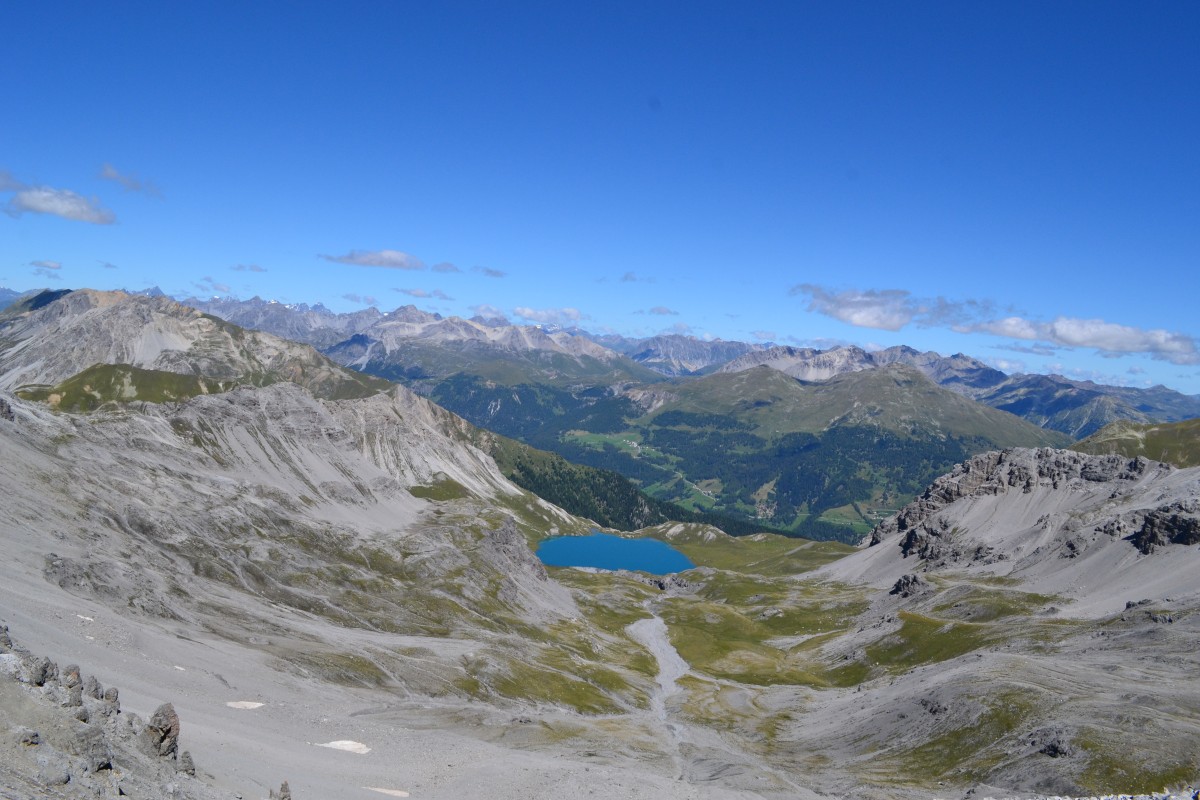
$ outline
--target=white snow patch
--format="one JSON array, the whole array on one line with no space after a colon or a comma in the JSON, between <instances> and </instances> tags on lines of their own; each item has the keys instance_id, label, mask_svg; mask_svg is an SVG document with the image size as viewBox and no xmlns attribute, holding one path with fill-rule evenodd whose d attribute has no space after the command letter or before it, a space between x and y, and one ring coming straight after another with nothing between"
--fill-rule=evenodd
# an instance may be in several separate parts
<instances>
[{"instance_id":1,"label":"white snow patch","mask_svg":"<svg viewBox=\"0 0 1200 800\"><path fill-rule=\"evenodd\" d=\"M185 671L187 670L183 667L178 665L174 665L174 669L175 669L179 671Z\"/></svg>"},{"instance_id":2,"label":"white snow patch","mask_svg":"<svg viewBox=\"0 0 1200 800\"><path fill-rule=\"evenodd\" d=\"M374 787L362 787L365 789L375 792L395 797L410 797L409 793L405 791L396 789L390 789Z\"/></svg>"},{"instance_id":3,"label":"white snow patch","mask_svg":"<svg viewBox=\"0 0 1200 800\"><path fill-rule=\"evenodd\" d=\"M256 709L263 706L264 704L260 702L250 701L231 701L226 702L226 706L232 708L246 710Z\"/></svg>"},{"instance_id":4,"label":"white snow patch","mask_svg":"<svg viewBox=\"0 0 1200 800\"><path fill-rule=\"evenodd\" d=\"M94 619L92 617L86 616L79 614L75 614L79 619L88 622L94 622Z\"/></svg>"},{"instance_id":5,"label":"white snow patch","mask_svg":"<svg viewBox=\"0 0 1200 800\"><path fill-rule=\"evenodd\" d=\"M357 753L358 754L365 754L370 752L371 748L362 743L351 740L338 740L326 743L318 743L316 746Z\"/></svg>"}]
</instances>

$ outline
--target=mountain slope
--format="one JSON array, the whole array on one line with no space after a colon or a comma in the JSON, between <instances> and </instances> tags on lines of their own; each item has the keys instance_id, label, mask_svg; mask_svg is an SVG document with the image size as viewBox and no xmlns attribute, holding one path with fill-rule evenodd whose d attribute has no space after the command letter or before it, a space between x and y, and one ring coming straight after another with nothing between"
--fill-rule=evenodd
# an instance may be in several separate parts
<instances>
[{"instance_id":1,"label":"mountain slope","mask_svg":"<svg viewBox=\"0 0 1200 800\"><path fill-rule=\"evenodd\" d=\"M707 373L734 359L749 353L765 349L765 345L715 339L709 340L678 334L665 334L644 338L628 338L613 334L607 335L584 334L595 341L661 374L672 376Z\"/></svg>"},{"instance_id":2,"label":"mountain slope","mask_svg":"<svg viewBox=\"0 0 1200 800\"><path fill-rule=\"evenodd\" d=\"M856 630L823 648L824 663L840 664L840 679L865 680L859 707L833 696L808 721L814 731L824 723L845 725L837 739L867 771L951 782L964 779L1052 794L1108 794L1117 782L1134 792L1187 783L1200 773L1200 688L1190 664L1200 628L1200 593L1194 579L1200 560L1200 472L1116 456L1087 456L1065 450L1016 450L978 455L937 480L919 498L876 528L869 547L817 571L813 576L875 587L875 593ZM823 746L812 736L802 736L796 746Z\"/></svg>"},{"instance_id":3,"label":"mountain slope","mask_svg":"<svg viewBox=\"0 0 1200 800\"><path fill-rule=\"evenodd\" d=\"M612 469L640 480L651 495L700 509L764 522L811 537L856 541L875 521L950 466L973 453L1004 446L1066 444L1065 437L977 403L932 383L912 367L894 365L843 374L824 382L803 383L767 367L717 374L632 390L625 394L636 410L607 401L608 414L563 431L554 449L576 462ZM839 526L816 526L817 521L844 523Z\"/></svg>"},{"instance_id":4,"label":"mountain slope","mask_svg":"<svg viewBox=\"0 0 1200 800\"><path fill-rule=\"evenodd\" d=\"M1120 418L1137 422L1176 421L1200 415L1200 397L1190 397L1160 386L1144 389L1103 385L1087 381L1073 381L1058 375L1017 374L1009 376L961 353L948 357L902 346L871 352L855 347L839 347L824 351L807 348L777 347L737 358L721 368L720 372L737 372L765 365L803 381L824 381L836 376L897 364L913 366L939 385L997 409L1012 413L1038 426L1081 438Z\"/></svg>"},{"instance_id":5,"label":"mountain slope","mask_svg":"<svg viewBox=\"0 0 1200 800\"><path fill-rule=\"evenodd\" d=\"M1091 454L1117 454L1132 458L1141 457L1151 458L1180 467L1200 466L1200 418L1175 423L1141 424L1123 421L1111 423L1087 438L1072 445L1072 449Z\"/></svg>"},{"instance_id":6,"label":"mountain slope","mask_svg":"<svg viewBox=\"0 0 1200 800\"><path fill-rule=\"evenodd\" d=\"M1200 602L1193 578L1200 553L1200 474L1143 461L1042 450L983 454L962 464L877 529L879 544L861 549L766 535L731 538L705 525L664 523L643 533L676 545L699 566L674 578L541 567L528 544L555 533L583 533L590 526L510 484L481 445L490 435L400 386L345 400L324 398L290 381L223 386L205 367L268 363L276 342L209 333L185 308L153 307L141 324L151 331L200 331L143 363L104 363L146 386L133 370L197 381L208 394L76 404L0 391L0 619L32 650L121 686L121 712L111 724L133 729L166 699L176 703L194 759L223 796L259 796L285 778L298 798L395 796L544 798L607 795L672 799L852 797L1008 796L1038 792L1109 794L1195 779L1200 698L1194 668ZM785 433L799 454L811 445L826 457L885 451L917 437L941 391L912 370L894 369L844 378L831 391L871 391L873 398L819 432ZM672 382L637 396L649 410L646 435L696 439L725 459L739 457L737 440L773 423L768 407L750 402L747 421L669 405L721 394L684 396L691 383ZM54 355L46 330L77 331L63 316L97 319L95 306L60 293L18 313L22 336L0 353L0 374L41 369L31 351ZM749 397L788 404L786 380L808 393L822 389L764 369L764 388ZM87 352L124 355L112 332L93 350L66 340L79 365ZM57 383L101 394L93 365ZM103 316L132 341L144 340L126 311ZM193 784L183 777L157 794L187 796ZM194 346L196 342L246 342L246 351ZM944 427L922 443L961 443ZM29 669L0 652L0 669Z\"/></svg>"},{"instance_id":7,"label":"mountain slope","mask_svg":"<svg viewBox=\"0 0 1200 800\"><path fill-rule=\"evenodd\" d=\"M255 331L248 331L165 298L88 290L70 292L42 293L0 312L0 389L48 389L99 365L123 365L144 371L139 374L125 370L119 377L102 370L97 378L111 387L131 386L152 371L194 377L197 391L209 390L211 383L226 386L246 384L262 385L289 380L323 397L367 396L386 388L385 382L346 372L307 346Z\"/></svg>"}]
</instances>

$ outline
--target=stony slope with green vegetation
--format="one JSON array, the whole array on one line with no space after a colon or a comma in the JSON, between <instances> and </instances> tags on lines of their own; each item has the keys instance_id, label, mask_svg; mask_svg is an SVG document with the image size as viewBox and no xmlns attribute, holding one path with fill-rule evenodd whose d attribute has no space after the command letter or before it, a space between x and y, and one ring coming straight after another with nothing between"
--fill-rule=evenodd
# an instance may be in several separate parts
<instances>
[{"instance_id":1,"label":"stony slope with green vegetation","mask_svg":"<svg viewBox=\"0 0 1200 800\"><path fill-rule=\"evenodd\" d=\"M1083 440L1072 445L1072 449L1093 454L1104 454L1113 453L1131 457L1141 456L1183 467L1200 466L1200 419L1192 419L1174 423L1140 424L1122 421L1112 423Z\"/></svg>"},{"instance_id":2,"label":"stony slope with green vegetation","mask_svg":"<svg viewBox=\"0 0 1200 800\"><path fill-rule=\"evenodd\" d=\"M1200 473L1138 460L1046 449L991 452L960 463L877 528L870 548L760 534L734 538L704 524L668 522L636 532L673 544L698 566L674 578L542 567L529 546L551 535L585 533L592 526L510 483L484 448L490 435L400 386L347 399L323 398L290 381L228 387L199 369L178 372L110 363L115 369L60 378L57 405L35 388L3 395L0 407L0 622L20 630L27 645L60 661L91 664L105 684L119 683L126 708L148 709L175 698L197 764L221 763L227 793L257 796L285 775L297 797L368 796L378 788L441 800L469 796L548 798L622 789L663 798L927 798L933 795L1116 792L1194 781L1200 771L1200 690L1193 670L1200 602L1194 580L1200 556ZM705 418L701 394L688 397L673 384L635 397L656 429L754 435L776 423L769 405L751 405L740 428ZM862 404L830 430L871 420L897 439L922 422L929 389L901 370L892 404ZM556 458L500 442L499 456L571 491L595 475L535 462ZM0 353L0 375L31 368L23 349L52 348L29 334ZM218 351L187 346L161 362L179 365ZM93 314L89 304L56 306L66 294L41 306L49 314ZM263 363L264 354L250 349L244 363ZM46 329L72 330L56 317Z\"/></svg>"},{"instance_id":3,"label":"stony slope with green vegetation","mask_svg":"<svg viewBox=\"0 0 1200 800\"><path fill-rule=\"evenodd\" d=\"M91 411L109 403L180 402L196 396L226 392L240 386L266 386L286 382L296 383L324 399L349 399L369 396L389 389L389 382L338 366L308 347L244 329L158 297L84 291L36 294L0 317L0 340L10 343L0 357L10 383L24 381L14 388L18 397L45 402L62 411ZM722 523L734 533L748 533L770 527L700 513L647 497L619 474L573 465L558 457L551 458L515 441L505 441L465 425L461 427L498 457L510 479L574 513L606 526L629 530L673 519ZM85 340L70 350L55 344L63 338ZM77 368L81 370L51 385L49 381Z\"/></svg>"}]
</instances>

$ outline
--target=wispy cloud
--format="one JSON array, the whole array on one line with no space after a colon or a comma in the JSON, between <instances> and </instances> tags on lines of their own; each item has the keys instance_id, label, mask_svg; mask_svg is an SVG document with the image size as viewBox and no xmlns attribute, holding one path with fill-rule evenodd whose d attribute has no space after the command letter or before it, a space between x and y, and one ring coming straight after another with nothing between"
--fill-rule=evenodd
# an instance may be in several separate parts
<instances>
[{"instance_id":1,"label":"wispy cloud","mask_svg":"<svg viewBox=\"0 0 1200 800\"><path fill-rule=\"evenodd\" d=\"M337 263L359 266L379 267L408 270L420 270L425 268L425 264L419 259L409 254L396 250L385 249L373 251L352 250L345 254L340 256L321 254L320 258Z\"/></svg>"},{"instance_id":2,"label":"wispy cloud","mask_svg":"<svg viewBox=\"0 0 1200 800\"><path fill-rule=\"evenodd\" d=\"M264 273L268 271L266 268L256 264L238 264L231 267L230 270L241 272L245 272Z\"/></svg>"},{"instance_id":3,"label":"wispy cloud","mask_svg":"<svg viewBox=\"0 0 1200 800\"><path fill-rule=\"evenodd\" d=\"M985 360L987 364L1001 371L1009 374L1018 373L1024 373L1028 371L1026 362L1020 360L1000 358L990 358Z\"/></svg>"},{"instance_id":4,"label":"wispy cloud","mask_svg":"<svg viewBox=\"0 0 1200 800\"><path fill-rule=\"evenodd\" d=\"M1114 357L1138 353L1178 364L1200 364L1200 347L1192 336L1160 329L1144 329L1096 319L1085 319L1061 316L1049 322L1016 315L995 318L996 305L988 301L949 301L944 298L918 299L905 290L881 289L831 291L812 284L799 284L788 293L807 297L809 310L861 327L897 331L912 323L921 327L945 327L960 333L983 333L1036 343L1028 352L1043 354L1054 347L1093 348L1102 355Z\"/></svg>"},{"instance_id":5,"label":"wispy cloud","mask_svg":"<svg viewBox=\"0 0 1200 800\"><path fill-rule=\"evenodd\" d=\"M856 326L896 331L910 323L916 315L917 309L909 293L902 290L848 290L834 292L812 284L800 284L792 288L788 293L793 296L799 295L808 297L808 310L822 314Z\"/></svg>"},{"instance_id":6,"label":"wispy cloud","mask_svg":"<svg viewBox=\"0 0 1200 800\"><path fill-rule=\"evenodd\" d=\"M487 277L496 278L503 278L507 276L506 272L496 269L477 266L472 268L473 271L481 273Z\"/></svg>"},{"instance_id":7,"label":"wispy cloud","mask_svg":"<svg viewBox=\"0 0 1200 800\"><path fill-rule=\"evenodd\" d=\"M452 263L448 262L440 262L433 265L430 269L434 272L441 273L460 273L462 270Z\"/></svg>"},{"instance_id":8,"label":"wispy cloud","mask_svg":"<svg viewBox=\"0 0 1200 800\"><path fill-rule=\"evenodd\" d=\"M29 263L34 267L33 274L41 276L53 280L62 280L61 275L58 274L62 267L60 262L49 260L36 260Z\"/></svg>"},{"instance_id":9,"label":"wispy cloud","mask_svg":"<svg viewBox=\"0 0 1200 800\"><path fill-rule=\"evenodd\" d=\"M454 299L439 289L427 290L416 288L409 289L403 288L397 288L395 291L415 298L426 299L430 298L450 301Z\"/></svg>"},{"instance_id":10,"label":"wispy cloud","mask_svg":"<svg viewBox=\"0 0 1200 800\"><path fill-rule=\"evenodd\" d=\"M1000 320L990 320L955 329L967 332L982 332L1016 339L1038 341L1071 348L1092 348L1104 355L1114 357L1136 353L1182 365L1200 364L1200 347L1194 338L1185 334L1159 329L1145 329L1108 322L1104 320L1059 317L1049 323L1018 317L1008 317Z\"/></svg>"},{"instance_id":11,"label":"wispy cloud","mask_svg":"<svg viewBox=\"0 0 1200 800\"><path fill-rule=\"evenodd\" d=\"M218 294L231 294L231 288L229 285L219 282L210 276L204 276L199 282L193 282L193 286L204 292L212 292Z\"/></svg>"},{"instance_id":12,"label":"wispy cloud","mask_svg":"<svg viewBox=\"0 0 1200 800\"><path fill-rule=\"evenodd\" d=\"M677 315L680 313L665 306L656 306L648 309L648 313L654 315Z\"/></svg>"},{"instance_id":13,"label":"wispy cloud","mask_svg":"<svg viewBox=\"0 0 1200 800\"><path fill-rule=\"evenodd\" d=\"M495 306L488 304L471 305L470 309L474 315L487 319L498 319L507 322L507 318L503 310Z\"/></svg>"},{"instance_id":14,"label":"wispy cloud","mask_svg":"<svg viewBox=\"0 0 1200 800\"><path fill-rule=\"evenodd\" d=\"M517 307L513 309L515 316L534 322L544 324L563 324L580 321L586 317L578 309L570 307L543 309L535 309L527 307Z\"/></svg>"},{"instance_id":15,"label":"wispy cloud","mask_svg":"<svg viewBox=\"0 0 1200 800\"><path fill-rule=\"evenodd\" d=\"M150 181L144 181L133 173L122 173L109 163L104 163L98 176L104 179L116 182L128 191L144 193L156 197L162 196L158 187Z\"/></svg>"},{"instance_id":16,"label":"wispy cloud","mask_svg":"<svg viewBox=\"0 0 1200 800\"><path fill-rule=\"evenodd\" d=\"M118 266L110 262L104 261L98 261L103 269L109 269L111 270L120 268Z\"/></svg>"},{"instance_id":17,"label":"wispy cloud","mask_svg":"<svg viewBox=\"0 0 1200 800\"><path fill-rule=\"evenodd\" d=\"M756 330L751 332L751 335L756 339L760 341L775 341L778 337L777 332L770 330Z\"/></svg>"},{"instance_id":18,"label":"wispy cloud","mask_svg":"<svg viewBox=\"0 0 1200 800\"><path fill-rule=\"evenodd\" d=\"M1015 343L1010 343L1002 345L995 345L994 349L1004 350L1012 352L1045 357L1052 356L1058 352L1058 348L1045 344L1022 345Z\"/></svg>"},{"instance_id":19,"label":"wispy cloud","mask_svg":"<svg viewBox=\"0 0 1200 800\"><path fill-rule=\"evenodd\" d=\"M94 224L113 224L116 220L115 214L101 205L98 199L85 197L71 190L25 184L17 180L8 172L0 172L0 192L14 192L5 208L6 213L16 218L25 213L45 214Z\"/></svg>"},{"instance_id":20,"label":"wispy cloud","mask_svg":"<svg viewBox=\"0 0 1200 800\"><path fill-rule=\"evenodd\" d=\"M379 304L376 298L371 296L361 295L354 293L348 293L341 295L342 298L351 302L369 306L375 306Z\"/></svg>"}]
</instances>

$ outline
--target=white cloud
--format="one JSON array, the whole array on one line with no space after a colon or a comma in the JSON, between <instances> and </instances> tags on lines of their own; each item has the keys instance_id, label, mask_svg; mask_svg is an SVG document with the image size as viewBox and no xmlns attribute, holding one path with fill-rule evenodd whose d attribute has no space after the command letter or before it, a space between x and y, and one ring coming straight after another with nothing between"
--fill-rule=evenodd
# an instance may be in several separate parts
<instances>
[{"instance_id":1,"label":"white cloud","mask_svg":"<svg viewBox=\"0 0 1200 800\"><path fill-rule=\"evenodd\" d=\"M361 295L354 293L347 293L340 296L344 299L356 303L369 306L374 306L378 305L377 299L371 296Z\"/></svg>"},{"instance_id":2,"label":"white cloud","mask_svg":"<svg viewBox=\"0 0 1200 800\"><path fill-rule=\"evenodd\" d=\"M111 262L103 261L99 261L103 269L118 269L119 267Z\"/></svg>"},{"instance_id":3,"label":"white cloud","mask_svg":"<svg viewBox=\"0 0 1200 800\"><path fill-rule=\"evenodd\" d=\"M477 316L488 319L502 319L507 321L506 314L499 308L489 304L478 304L480 305L471 306L470 309L476 317Z\"/></svg>"},{"instance_id":4,"label":"white cloud","mask_svg":"<svg viewBox=\"0 0 1200 800\"><path fill-rule=\"evenodd\" d=\"M440 262L433 265L430 269L434 272L443 273L457 273L462 271L457 266L449 262Z\"/></svg>"},{"instance_id":5,"label":"white cloud","mask_svg":"<svg viewBox=\"0 0 1200 800\"><path fill-rule=\"evenodd\" d=\"M1026 373L1028 370L1026 362L1019 360L999 358L986 359L986 363L998 370L1009 374L1018 373Z\"/></svg>"},{"instance_id":6,"label":"white cloud","mask_svg":"<svg viewBox=\"0 0 1200 800\"><path fill-rule=\"evenodd\" d=\"M232 271L263 273L269 271L265 268L257 264L238 264L231 267Z\"/></svg>"},{"instance_id":7,"label":"white cloud","mask_svg":"<svg viewBox=\"0 0 1200 800\"><path fill-rule=\"evenodd\" d=\"M439 289L427 290L416 288L408 289L402 288L398 288L393 290L415 298L427 299L430 298L449 301L454 299Z\"/></svg>"},{"instance_id":8,"label":"white cloud","mask_svg":"<svg viewBox=\"0 0 1200 800\"><path fill-rule=\"evenodd\" d=\"M578 309L569 307L546 309L535 309L527 307L517 307L513 310L515 315L523 319L543 324L577 322L585 317Z\"/></svg>"},{"instance_id":9,"label":"white cloud","mask_svg":"<svg viewBox=\"0 0 1200 800\"><path fill-rule=\"evenodd\" d=\"M665 306L656 306L649 309L647 313L654 315L677 315L680 313Z\"/></svg>"},{"instance_id":10,"label":"white cloud","mask_svg":"<svg viewBox=\"0 0 1200 800\"><path fill-rule=\"evenodd\" d=\"M507 276L506 272L496 269L476 266L472 268L474 271L479 272L488 277L495 278L503 278Z\"/></svg>"},{"instance_id":11,"label":"white cloud","mask_svg":"<svg viewBox=\"0 0 1200 800\"><path fill-rule=\"evenodd\" d=\"M38 275L53 280L62 280L61 274L58 274L62 267L60 262L49 260L36 260L29 263L34 267L33 274Z\"/></svg>"},{"instance_id":12,"label":"white cloud","mask_svg":"<svg viewBox=\"0 0 1200 800\"><path fill-rule=\"evenodd\" d=\"M419 259L409 254L396 250L385 249L374 251L352 250L344 255L338 256L320 254L321 258L332 262L360 266L381 267L408 270L420 270L425 268L425 264Z\"/></svg>"},{"instance_id":13,"label":"white cloud","mask_svg":"<svg viewBox=\"0 0 1200 800\"><path fill-rule=\"evenodd\" d=\"M1147 354L1156 359L1178 364L1200 364L1200 348L1194 338L1185 334L1159 329L1145 329L1113 323L1098 319L1059 317L1050 322L1040 322L1017 317L1009 317L1002 320L986 321L970 327L969 331L980 331L1018 339L1039 341L1065 347L1092 348L1104 355L1113 357L1137 353Z\"/></svg>"},{"instance_id":14,"label":"white cloud","mask_svg":"<svg viewBox=\"0 0 1200 800\"><path fill-rule=\"evenodd\" d=\"M809 297L808 309L856 326L895 331L899 330L911 322L918 312L918 306L912 299L909 292L902 290L847 290L839 292L831 292L819 286L801 283L790 290L790 295L805 295Z\"/></svg>"},{"instance_id":15,"label":"white cloud","mask_svg":"<svg viewBox=\"0 0 1200 800\"><path fill-rule=\"evenodd\" d=\"M66 219L97 224L113 224L117 219L111 211L102 207L96 198L86 198L70 190L40 186L26 187L12 184L11 179L6 179L4 190L17 190L7 205L7 212L13 216L19 216L24 213L48 214Z\"/></svg>"},{"instance_id":16,"label":"white cloud","mask_svg":"<svg viewBox=\"0 0 1200 800\"><path fill-rule=\"evenodd\" d=\"M778 337L776 331L764 330L756 330L751 332L751 335L759 341L775 341Z\"/></svg>"},{"instance_id":17,"label":"white cloud","mask_svg":"<svg viewBox=\"0 0 1200 800\"><path fill-rule=\"evenodd\" d=\"M1039 332L1039 327L1030 321L1019 317L1008 317L1003 319L988 321L965 327L962 332L984 332L999 336L1029 340L1043 339Z\"/></svg>"},{"instance_id":18,"label":"white cloud","mask_svg":"<svg viewBox=\"0 0 1200 800\"><path fill-rule=\"evenodd\" d=\"M1145 329L1094 319L1084 319L1061 316L1049 322L1013 315L990 319L996 308L990 301L948 301L943 298L919 300L904 290L890 289L849 290L834 292L812 284L798 284L788 292L792 295L803 295L809 298L808 309L859 327L897 331L912 323L924 327L945 327L960 333L983 333L1037 343L1031 348L1010 347L1017 351L1047 354L1053 347L1092 348L1108 358L1139 352L1177 364L1200 364L1200 347L1192 336L1160 329Z\"/></svg>"},{"instance_id":19,"label":"white cloud","mask_svg":"<svg viewBox=\"0 0 1200 800\"><path fill-rule=\"evenodd\" d=\"M104 163L98 176L104 179L113 181L121 185L126 191L141 192L161 198L161 193L156 185L148 181L143 181L135 174L122 174L112 164Z\"/></svg>"}]
</instances>

